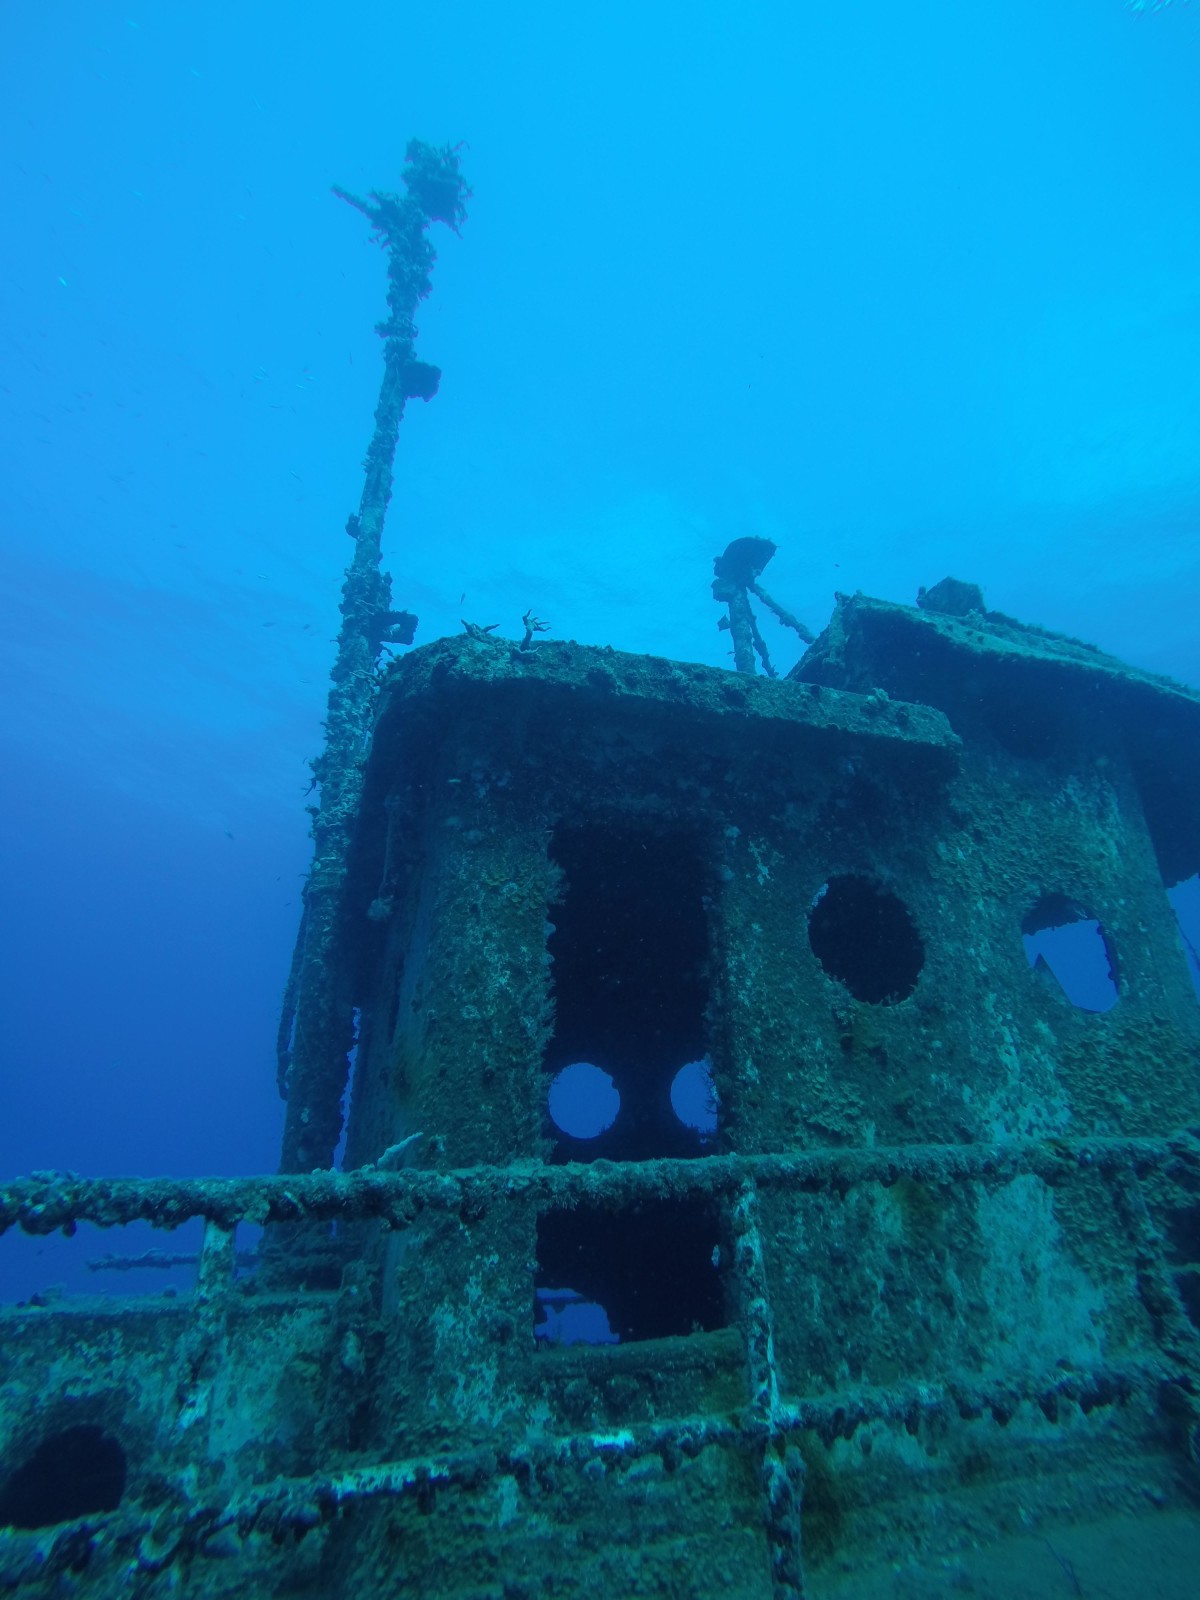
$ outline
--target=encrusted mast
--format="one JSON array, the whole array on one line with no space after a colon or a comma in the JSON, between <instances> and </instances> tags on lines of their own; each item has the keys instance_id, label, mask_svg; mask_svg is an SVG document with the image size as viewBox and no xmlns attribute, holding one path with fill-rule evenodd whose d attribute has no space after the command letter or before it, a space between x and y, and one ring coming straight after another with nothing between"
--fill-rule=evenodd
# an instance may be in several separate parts
<instances>
[{"instance_id":1,"label":"encrusted mast","mask_svg":"<svg viewBox=\"0 0 1200 1600\"><path fill-rule=\"evenodd\" d=\"M335 187L333 192L365 214L388 253L388 318L376 328L384 342L384 369L373 434L364 462L365 477L359 510L346 524L355 546L342 589L340 629L327 709L325 751L312 763L320 801L313 809L314 857L304 892L304 909L283 1004L278 1037L278 1082L288 1103L281 1162L283 1171L306 1171L331 1164L341 1129L341 1104L353 1034L352 1005L340 991L334 958L350 831L358 809L374 700L376 663L383 644L412 642L417 618L391 609L391 577L381 570L382 532L393 485L393 462L406 400L434 398L441 370L416 358L416 308L431 291L430 274L437 256L426 234L430 222L441 221L457 233L470 192L462 179L457 148L436 148L413 139L406 150L405 197L373 191L366 201Z\"/></svg>"}]
</instances>

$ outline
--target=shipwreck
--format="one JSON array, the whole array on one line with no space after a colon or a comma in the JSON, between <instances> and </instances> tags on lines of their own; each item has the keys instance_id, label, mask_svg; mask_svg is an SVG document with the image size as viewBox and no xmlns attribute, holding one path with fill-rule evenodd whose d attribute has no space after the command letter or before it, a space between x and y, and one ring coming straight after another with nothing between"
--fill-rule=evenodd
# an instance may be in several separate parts
<instances>
[{"instance_id":1,"label":"shipwreck","mask_svg":"<svg viewBox=\"0 0 1200 1600\"><path fill-rule=\"evenodd\" d=\"M872 1563L932 1561L1020 1526L1053 1531L1117 1514L1194 1513L1200 1491L1200 1008L1165 888L1200 868L1200 695L989 609L972 583L946 579L909 606L845 595L787 677L755 670L761 541L717 561L737 671L545 639L531 616L519 641L476 627L378 662L413 633L380 570L380 537L404 402L436 393L438 370L415 359L413 310L429 284L428 223L462 221L458 153L411 147L407 195L355 200L389 252L385 377L354 539L314 822L316 853L279 1036L287 1119L280 1173L237 1180L87 1179L47 1172L0 1187L0 1229L205 1221L191 1297L75 1297L0 1310L0 1589L17 1594L418 1594L480 1600L594 1594L797 1598L847 1592ZM581 1062L608 1080L607 1124L580 1134L550 1116L550 1086ZM1078 929L1108 998L1079 1005L1030 941L1062 926ZM688 1064L708 1083L705 1117L685 1119L670 1092ZM604 1337L556 1337L569 1303L602 1308ZM255 1262L238 1265L238 1225L265 1229Z\"/></svg>"}]
</instances>

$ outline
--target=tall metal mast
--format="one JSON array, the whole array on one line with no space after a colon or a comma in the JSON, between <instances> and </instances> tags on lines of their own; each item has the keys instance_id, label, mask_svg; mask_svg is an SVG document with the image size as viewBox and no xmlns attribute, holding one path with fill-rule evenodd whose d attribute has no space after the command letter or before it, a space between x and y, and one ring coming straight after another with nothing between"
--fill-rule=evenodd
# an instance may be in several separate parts
<instances>
[{"instance_id":1,"label":"tall metal mast","mask_svg":"<svg viewBox=\"0 0 1200 1600\"><path fill-rule=\"evenodd\" d=\"M436 148L414 139L406 148L405 197L372 191L366 201L335 187L334 193L363 213L388 253L388 319L376 327L384 342L384 368L373 433L364 462L365 476L359 510L346 524L355 549L343 583L340 627L327 709L325 748L312 765L320 796L313 812L314 856L303 896L303 912L281 1014L277 1046L279 1089L288 1102L280 1170L305 1172L332 1164L342 1125L342 1107L353 1035L352 1010L340 987L337 953L341 900L373 714L376 661L384 643L411 643L417 618L391 609L391 578L381 568L383 527L393 485L393 462L406 400L434 398L441 370L416 358L416 308L431 291L430 274L437 256L425 233L431 222L441 221L457 233L470 192L461 175L457 148Z\"/></svg>"}]
</instances>

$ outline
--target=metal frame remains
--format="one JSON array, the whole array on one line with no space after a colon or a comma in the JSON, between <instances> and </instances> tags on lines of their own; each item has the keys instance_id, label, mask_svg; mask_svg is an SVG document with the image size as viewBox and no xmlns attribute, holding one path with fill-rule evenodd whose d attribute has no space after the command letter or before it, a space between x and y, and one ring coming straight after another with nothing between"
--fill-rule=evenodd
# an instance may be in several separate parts
<instances>
[{"instance_id":1,"label":"metal frame remains","mask_svg":"<svg viewBox=\"0 0 1200 1600\"><path fill-rule=\"evenodd\" d=\"M235 1225L378 1221L389 1229L406 1228L425 1212L452 1214L468 1226L505 1202L523 1198L546 1208L588 1201L615 1208L666 1193L726 1200L734 1239L732 1272L747 1366L749 1402L737 1417L697 1415L617 1430L529 1436L519 1446L381 1462L300 1479L281 1479L220 1506L198 1504L169 1524L136 1513L81 1519L46 1535L8 1533L8 1580L21 1585L70 1566L84 1538L132 1561L136 1571L151 1574L225 1536L302 1534L362 1501L430 1496L438 1487L470 1491L505 1473L526 1481L547 1465L608 1468L654 1454L680 1461L714 1445L754 1451L758 1458L765 1528L776 1600L802 1600L805 1591L800 1531L805 1469L794 1436L812 1430L827 1444L870 1421L899 1422L912 1431L933 1414L1008 1419L1021 1404L1035 1404L1052 1417L1063 1400L1088 1410L1177 1387L1185 1394L1200 1389L1200 1335L1187 1318L1145 1204L1140 1179L1161 1173L1200 1191L1200 1130L1182 1129L1167 1137L1028 1140L983 1145L840 1148L788 1154L553 1166L530 1162L440 1172L367 1168L247 1178L171 1179L89 1179L66 1173L40 1173L0 1187L0 1234L17 1227L28 1233L72 1232L81 1220L105 1227L141 1221L166 1229L201 1216L206 1225L193 1306L207 1336L215 1335L233 1292ZM758 1218L758 1196L765 1187L842 1196L862 1184L1000 1184L1031 1176L1054 1188L1097 1174L1104 1179L1135 1252L1138 1291L1154 1326L1160 1358L1013 1376L911 1381L811 1398L791 1398L782 1393L774 1353L772 1309Z\"/></svg>"}]
</instances>

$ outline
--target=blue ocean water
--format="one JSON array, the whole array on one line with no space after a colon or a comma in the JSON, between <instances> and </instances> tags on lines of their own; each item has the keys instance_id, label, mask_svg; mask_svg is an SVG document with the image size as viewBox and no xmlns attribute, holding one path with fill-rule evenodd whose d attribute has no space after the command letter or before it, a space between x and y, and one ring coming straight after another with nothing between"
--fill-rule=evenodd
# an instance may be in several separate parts
<instances>
[{"instance_id":1,"label":"blue ocean water","mask_svg":"<svg viewBox=\"0 0 1200 1600\"><path fill-rule=\"evenodd\" d=\"M1200 292L1199 6L1020 0L989 8L865 0L857 6L323 6L9 1L0 17L1 278L0 497L5 665L3 1059L0 1063L0 1172L234 1174L275 1169L282 1125L272 1046L308 859L307 762L319 750L341 577L377 388L385 263L362 220L329 190L398 189L408 137L458 144L473 193L461 238L438 228L434 293L420 312L420 353L445 371L437 399L407 410L385 543L397 603L419 614L418 644L459 631L463 618L516 637L531 607L559 637L729 666L709 587L713 555L744 533L776 541L769 588L814 632L828 621L835 591L906 602L949 572L982 585L992 608L1087 640L1136 666L1200 687ZM89 1259L161 1244L147 1229L116 1239L83 1228L73 1240L0 1238L0 1299L95 1286ZM1194 960L1200 944L1200 888L1193 876L1170 889ZM1089 1010L1110 1004L1094 939L1082 957ZM763 628L784 671L801 647L766 616ZM162 1273L129 1274L119 1285L161 1289Z\"/></svg>"}]
</instances>

